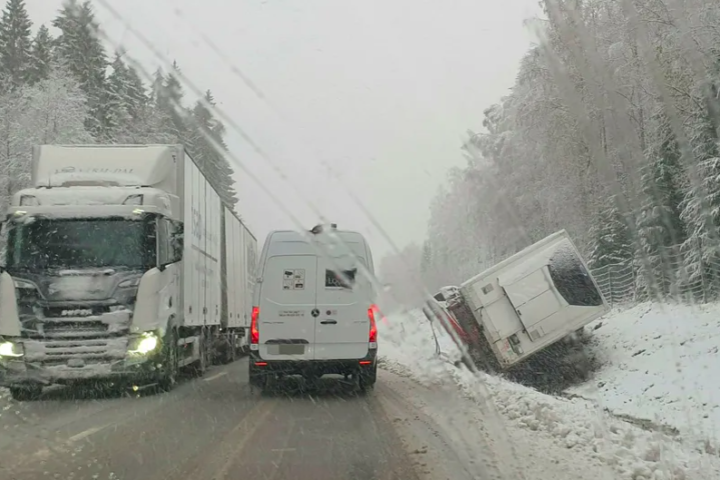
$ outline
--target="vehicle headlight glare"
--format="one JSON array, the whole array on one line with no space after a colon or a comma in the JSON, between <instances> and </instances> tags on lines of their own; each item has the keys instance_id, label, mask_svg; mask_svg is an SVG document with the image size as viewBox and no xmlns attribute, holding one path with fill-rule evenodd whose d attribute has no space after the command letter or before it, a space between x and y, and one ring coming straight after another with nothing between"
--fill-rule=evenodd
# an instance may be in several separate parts
<instances>
[{"instance_id":1,"label":"vehicle headlight glare","mask_svg":"<svg viewBox=\"0 0 720 480\"><path fill-rule=\"evenodd\" d=\"M0 357L20 357L23 355L22 348L14 343L10 342L2 342L0 345Z\"/></svg>"},{"instance_id":2,"label":"vehicle headlight glare","mask_svg":"<svg viewBox=\"0 0 720 480\"><path fill-rule=\"evenodd\" d=\"M135 348L130 349L130 353L138 354L143 355L147 354L155 350L158 344L158 340L157 336L151 333L145 333L137 342Z\"/></svg>"}]
</instances>

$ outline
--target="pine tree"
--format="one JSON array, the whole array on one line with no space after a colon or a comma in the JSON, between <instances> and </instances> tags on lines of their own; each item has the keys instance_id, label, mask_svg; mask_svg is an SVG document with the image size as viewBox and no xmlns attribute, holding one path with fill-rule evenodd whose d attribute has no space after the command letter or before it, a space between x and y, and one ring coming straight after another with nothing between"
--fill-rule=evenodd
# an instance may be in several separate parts
<instances>
[{"instance_id":1,"label":"pine tree","mask_svg":"<svg viewBox=\"0 0 720 480\"><path fill-rule=\"evenodd\" d=\"M638 220L638 254L643 256L639 273L644 277L644 285L658 285L658 292L647 292L653 296L668 294L676 281L677 266L675 254L668 249L686 240L685 226L681 218L680 206L683 199L683 182L685 175L680 161L681 157L679 145L666 116L661 114L658 129L655 134L659 139L657 147L651 149L651 161L644 169L642 177L642 196L644 200L643 208Z\"/></svg>"},{"instance_id":2,"label":"pine tree","mask_svg":"<svg viewBox=\"0 0 720 480\"><path fill-rule=\"evenodd\" d=\"M718 225L720 225L720 184L717 180L720 176L720 157L710 157L698 163L698 172L701 179L700 185L693 185L687 192L683 202L681 218L686 223L688 231L688 237L681 247L684 253L685 266L689 275L689 281L697 281L702 278L706 278L705 286L709 287L713 283L720 283L720 278L714 267L720 260L720 246L718 240Z\"/></svg>"},{"instance_id":3,"label":"pine tree","mask_svg":"<svg viewBox=\"0 0 720 480\"><path fill-rule=\"evenodd\" d=\"M114 113L114 123L117 131L113 132L113 137L117 137L122 132L126 132L131 126L134 119L129 111L131 107L132 100L128 96L129 88L127 69L122 60L121 53L117 52L111 65L112 71L107 78L107 99L106 108L110 111Z\"/></svg>"},{"instance_id":4,"label":"pine tree","mask_svg":"<svg viewBox=\"0 0 720 480\"><path fill-rule=\"evenodd\" d=\"M32 44L31 33L32 23L27 12L24 0L8 0L0 21L0 76L9 88L17 88L30 80L31 70L31 56Z\"/></svg>"},{"instance_id":5,"label":"pine tree","mask_svg":"<svg viewBox=\"0 0 720 480\"><path fill-rule=\"evenodd\" d=\"M133 66L129 65L126 68L127 100L129 104L128 106L130 114L135 118L139 118L143 110L150 105L150 99L147 93L146 88L137 70Z\"/></svg>"},{"instance_id":6,"label":"pine tree","mask_svg":"<svg viewBox=\"0 0 720 480\"><path fill-rule=\"evenodd\" d=\"M211 183L218 192L223 202L232 209L237 201L233 186L234 182L232 177L233 171L223 153L228 150L224 140L225 126L214 117L211 110L207 108L203 102L198 101L192 111L191 139L188 146L189 151ZM207 90L204 99L209 106L215 106L215 101L211 92ZM220 152L216 147L221 148Z\"/></svg>"},{"instance_id":7,"label":"pine tree","mask_svg":"<svg viewBox=\"0 0 720 480\"><path fill-rule=\"evenodd\" d=\"M720 155L717 136L710 113L706 110L696 108L691 119L688 137L692 148L693 161L697 162L697 172L700 184L693 183L687 191L681 206L681 217L687 226L688 237L682 246L686 270L690 282L702 280L706 292L717 292L720 288L720 218Z\"/></svg>"},{"instance_id":8,"label":"pine tree","mask_svg":"<svg viewBox=\"0 0 720 480\"><path fill-rule=\"evenodd\" d=\"M608 199L606 206L599 214L590 232L592 238L588 263L595 269L610 265L624 263L632 259L633 255L632 243L627 221L616 205L614 195Z\"/></svg>"},{"instance_id":9,"label":"pine tree","mask_svg":"<svg viewBox=\"0 0 720 480\"><path fill-rule=\"evenodd\" d=\"M158 108L162 108L162 103L164 100L163 96L164 84L165 78L164 73L161 68L157 68L153 75L153 79L150 86L150 98L153 105Z\"/></svg>"},{"instance_id":10,"label":"pine tree","mask_svg":"<svg viewBox=\"0 0 720 480\"><path fill-rule=\"evenodd\" d=\"M56 40L56 53L63 64L74 75L88 99L89 115L85 125L97 140L112 141L112 133L118 126L118 112L113 110L117 105L111 101L105 74L108 63L104 49L98 35L99 28L89 1L80 4L75 0L68 0L52 24L61 31L60 35Z\"/></svg>"},{"instance_id":11,"label":"pine tree","mask_svg":"<svg viewBox=\"0 0 720 480\"><path fill-rule=\"evenodd\" d=\"M30 78L32 83L47 79L51 70L53 62L53 39L48 28L42 24L33 40L31 53Z\"/></svg>"},{"instance_id":12,"label":"pine tree","mask_svg":"<svg viewBox=\"0 0 720 480\"><path fill-rule=\"evenodd\" d=\"M117 52L111 65L112 71L108 76L108 88L114 111L118 112L119 125L113 135L114 140L119 143L176 143L180 140L172 133L171 120L151 102L145 91L145 87L136 70L122 61L123 52Z\"/></svg>"},{"instance_id":13,"label":"pine tree","mask_svg":"<svg viewBox=\"0 0 720 480\"><path fill-rule=\"evenodd\" d=\"M188 143L191 138L191 133L188 128L188 124L187 119L189 116L188 112L182 107L182 103L184 96L182 85L179 79L180 69L177 62L173 62L172 67L173 71L167 74L163 79L161 85L154 85L157 106L163 114L169 118L171 122L171 133L183 141L188 148Z\"/></svg>"}]
</instances>

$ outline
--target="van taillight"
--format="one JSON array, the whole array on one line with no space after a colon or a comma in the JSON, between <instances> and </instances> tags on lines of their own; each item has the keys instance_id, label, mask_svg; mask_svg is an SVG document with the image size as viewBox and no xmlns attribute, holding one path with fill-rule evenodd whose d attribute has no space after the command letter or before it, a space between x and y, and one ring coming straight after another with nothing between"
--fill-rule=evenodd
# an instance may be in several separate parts
<instances>
[{"instance_id":1,"label":"van taillight","mask_svg":"<svg viewBox=\"0 0 720 480\"><path fill-rule=\"evenodd\" d=\"M377 342L377 331L376 316L381 315L377 306L373 304L368 309L368 317L370 321L369 340L372 343Z\"/></svg>"},{"instance_id":2,"label":"van taillight","mask_svg":"<svg viewBox=\"0 0 720 480\"><path fill-rule=\"evenodd\" d=\"M258 327L259 311L259 307L255 306L252 309L251 317L250 338L251 344L259 344L259 332Z\"/></svg>"}]
</instances>

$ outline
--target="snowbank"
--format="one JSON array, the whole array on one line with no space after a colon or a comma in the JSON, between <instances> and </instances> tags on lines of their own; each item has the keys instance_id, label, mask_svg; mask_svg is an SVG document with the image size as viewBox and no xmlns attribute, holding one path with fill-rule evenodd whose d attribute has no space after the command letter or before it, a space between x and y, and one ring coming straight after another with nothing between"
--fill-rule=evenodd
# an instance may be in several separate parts
<instances>
[{"instance_id":1,"label":"snowbank","mask_svg":"<svg viewBox=\"0 0 720 480\"><path fill-rule=\"evenodd\" d=\"M720 478L720 458L682 443L679 439L661 430L648 431L610 415L592 402L581 398L566 399L549 396L516 384L483 374L476 376L465 369L453 366L451 361L458 358L457 348L439 326L435 326L436 342L429 324L420 311L412 315L391 317L381 330L380 354L384 368L411 377L425 384L440 383L452 378L467 397L473 399L488 420L493 420L497 411L499 426L494 429L501 435L505 432L513 445L519 439L527 439L528 435L559 462L573 462L596 470L599 463L613 472L608 478L619 478L631 480L699 480ZM445 358L436 354L438 344ZM525 473L533 479L529 464Z\"/></svg>"},{"instance_id":2,"label":"snowbank","mask_svg":"<svg viewBox=\"0 0 720 480\"><path fill-rule=\"evenodd\" d=\"M681 436L686 441L711 453L718 453L720 446L720 305L689 306L645 303L598 321L590 328L595 328L590 348L602 363L602 367L587 384L568 390L573 394L592 400L615 415L624 417L649 429L658 430Z\"/></svg>"}]
</instances>

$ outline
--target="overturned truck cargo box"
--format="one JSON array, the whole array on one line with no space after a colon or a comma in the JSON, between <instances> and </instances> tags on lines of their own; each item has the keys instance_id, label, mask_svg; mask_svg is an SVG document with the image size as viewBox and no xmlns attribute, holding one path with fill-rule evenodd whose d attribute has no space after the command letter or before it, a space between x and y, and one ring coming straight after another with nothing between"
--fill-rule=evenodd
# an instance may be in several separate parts
<instances>
[{"instance_id":1,"label":"overturned truck cargo box","mask_svg":"<svg viewBox=\"0 0 720 480\"><path fill-rule=\"evenodd\" d=\"M463 327L475 333L475 343L469 347L479 356L490 356L491 363L502 370L510 367L581 329L611 309L582 257L564 229L530 246L463 283L458 294L448 300L448 308L458 319Z\"/></svg>"}]
</instances>

